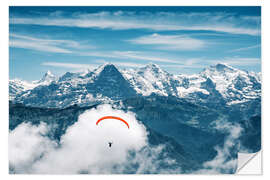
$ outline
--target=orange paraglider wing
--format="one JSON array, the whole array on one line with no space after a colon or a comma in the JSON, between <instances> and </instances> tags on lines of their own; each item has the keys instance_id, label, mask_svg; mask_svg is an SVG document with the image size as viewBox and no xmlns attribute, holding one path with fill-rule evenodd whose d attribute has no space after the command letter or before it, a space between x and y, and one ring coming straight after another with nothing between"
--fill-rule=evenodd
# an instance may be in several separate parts
<instances>
[{"instance_id":1,"label":"orange paraglider wing","mask_svg":"<svg viewBox=\"0 0 270 180\"><path fill-rule=\"evenodd\" d=\"M119 117L111 116L105 116L99 119L98 120L96 123L97 126L99 122L106 119L112 119L119 120L125 123L129 129L129 124L123 119Z\"/></svg>"}]
</instances>

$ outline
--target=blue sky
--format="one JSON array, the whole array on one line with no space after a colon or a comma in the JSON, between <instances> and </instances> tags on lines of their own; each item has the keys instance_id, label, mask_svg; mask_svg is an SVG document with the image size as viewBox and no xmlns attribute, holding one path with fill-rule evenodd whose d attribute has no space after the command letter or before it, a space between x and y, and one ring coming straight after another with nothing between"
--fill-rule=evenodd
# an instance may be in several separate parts
<instances>
[{"instance_id":1,"label":"blue sky","mask_svg":"<svg viewBox=\"0 0 270 180\"><path fill-rule=\"evenodd\" d=\"M27 80L38 80L48 70L59 76L67 71L76 72L94 68L106 62L114 63L121 68L141 67L149 63L156 63L163 69L174 74L190 74L202 71L206 67L221 62L226 63L240 69L249 70L257 72L261 71L261 27L260 7L10 7L9 23L10 71L10 79L17 78Z\"/></svg>"}]
</instances>

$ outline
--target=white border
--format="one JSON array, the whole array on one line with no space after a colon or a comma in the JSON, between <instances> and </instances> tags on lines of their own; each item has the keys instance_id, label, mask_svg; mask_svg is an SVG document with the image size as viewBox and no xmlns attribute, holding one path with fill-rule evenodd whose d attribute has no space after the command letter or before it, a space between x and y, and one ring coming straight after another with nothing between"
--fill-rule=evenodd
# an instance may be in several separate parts
<instances>
[{"instance_id":1,"label":"white border","mask_svg":"<svg viewBox=\"0 0 270 180\"><path fill-rule=\"evenodd\" d=\"M0 171L1 179L17 178L24 179L56 179L63 178L68 179L79 178L110 178L111 180L143 178L155 178L155 180L167 178L177 179L182 178L192 179L199 178L203 180L216 179L241 178L246 179L253 178L265 178L269 179L270 169L270 165L266 160L270 161L270 151L268 142L269 140L270 126L269 122L270 122L269 110L270 106L270 88L269 84L270 72L270 58L269 54L270 48L269 40L270 34L269 22L270 15L269 0L95 0L97 1L89 0L0 0L0 20L1 24L0 33L0 56L1 54L0 63L0 80L1 84L0 93L0 109L1 113L0 134L1 141L0 146ZM263 136L263 151L267 153L263 153L263 176L244 176L234 175L230 176L226 175L213 176L205 175L170 175L166 176L162 175L115 175L111 176L101 175L88 175L56 176L48 175L44 176L40 175L8 175L8 108L7 104L8 100L8 6L15 6L13 5L24 6L34 5L37 6L90 6L147 6L151 5L158 6L262 6L262 52L263 92L263 120L262 124Z\"/></svg>"}]
</instances>

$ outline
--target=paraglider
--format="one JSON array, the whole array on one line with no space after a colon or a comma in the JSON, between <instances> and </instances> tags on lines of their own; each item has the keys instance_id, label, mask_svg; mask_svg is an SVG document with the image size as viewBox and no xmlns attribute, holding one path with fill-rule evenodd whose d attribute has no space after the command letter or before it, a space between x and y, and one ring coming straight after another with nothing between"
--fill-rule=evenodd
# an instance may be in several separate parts
<instances>
[{"instance_id":1,"label":"paraglider","mask_svg":"<svg viewBox=\"0 0 270 180\"><path fill-rule=\"evenodd\" d=\"M112 119L119 120L126 124L129 129L129 124L123 119L119 117L111 116L105 116L99 119L98 120L96 123L96 125L98 125L100 121L107 119Z\"/></svg>"},{"instance_id":2,"label":"paraglider","mask_svg":"<svg viewBox=\"0 0 270 180\"><path fill-rule=\"evenodd\" d=\"M112 142L108 142L109 146L110 147L111 147L113 143Z\"/></svg>"},{"instance_id":3,"label":"paraglider","mask_svg":"<svg viewBox=\"0 0 270 180\"><path fill-rule=\"evenodd\" d=\"M97 120L96 125L98 125L100 121L107 119L112 119L119 120L126 124L129 129L129 124L123 119L119 117L111 116L105 116ZM109 148L111 148L113 143L114 142L108 142Z\"/></svg>"}]
</instances>

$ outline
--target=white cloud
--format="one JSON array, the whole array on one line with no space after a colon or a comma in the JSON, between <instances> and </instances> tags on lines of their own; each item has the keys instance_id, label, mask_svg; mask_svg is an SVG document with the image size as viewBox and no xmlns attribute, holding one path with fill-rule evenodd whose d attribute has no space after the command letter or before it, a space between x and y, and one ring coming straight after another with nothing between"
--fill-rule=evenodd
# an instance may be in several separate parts
<instances>
[{"instance_id":1,"label":"white cloud","mask_svg":"<svg viewBox=\"0 0 270 180\"><path fill-rule=\"evenodd\" d=\"M136 68L145 66L145 64L134 63L130 62L131 63L127 62L114 62L114 64L118 65L116 66L125 67L135 67Z\"/></svg>"},{"instance_id":2,"label":"white cloud","mask_svg":"<svg viewBox=\"0 0 270 180\"><path fill-rule=\"evenodd\" d=\"M191 68L192 69L196 68L197 69L201 69L205 67L204 65L195 64L193 65L188 65L184 64L180 65L182 64L178 65L174 65L170 64L172 65L160 65L161 67L168 68L178 68L179 72L177 73L181 72L181 69L186 69L187 67L187 69Z\"/></svg>"},{"instance_id":3,"label":"white cloud","mask_svg":"<svg viewBox=\"0 0 270 180\"><path fill-rule=\"evenodd\" d=\"M227 26L214 26L210 25L208 26L199 26L187 27L184 29L182 30L193 30L210 31L223 32L227 33L236 34L243 34L257 36L255 35L260 35L260 30L258 29L247 28L235 27L229 25Z\"/></svg>"},{"instance_id":4,"label":"white cloud","mask_svg":"<svg viewBox=\"0 0 270 180\"><path fill-rule=\"evenodd\" d=\"M78 69L92 69L96 67L90 64L85 64L71 63L67 63L51 62L43 62L45 63L40 64L44 66L59 67L63 68Z\"/></svg>"},{"instance_id":5,"label":"white cloud","mask_svg":"<svg viewBox=\"0 0 270 180\"><path fill-rule=\"evenodd\" d=\"M228 51L230 52L234 52L245 51L252 49L261 47L261 45L257 44L257 45L246 47L236 49L232 50Z\"/></svg>"},{"instance_id":6,"label":"white cloud","mask_svg":"<svg viewBox=\"0 0 270 180\"><path fill-rule=\"evenodd\" d=\"M206 42L205 41L193 38L183 35L160 35L156 33L154 34L140 37L135 39L129 40L128 39L129 42L137 44L154 45L153 47L158 49L171 50L197 50L203 48L206 44Z\"/></svg>"},{"instance_id":7,"label":"white cloud","mask_svg":"<svg viewBox=\"0 0 270 180\"><path fill-rule=\"evenodd\" d=\"M101 57L105 58L126 59L124 60L130 59L138 61L138 60L141 61L160 62L173 63L180 63L181 61L181 59L173 59L165 57L162 57L162 55L158 56L159 55L149 55L149 53L146 53L138 51L107 51L99 52L95 51L97 52L78 52L78 55L83 56L90 56Z\"/></svg>"},{"instance_id":8,"label":"white cloud","mask_svg":"<svg viewBox=\"0 0 270 180\"><path fill-rule=\"evenodd\" d=\"M253 58L237 57L227 57L221 60L217 60L209 61L209 64L211 61L213 65L213 63L217 63L221 62L226 63L233 66L245 66L256 65L260 65L261 61L261 59L259 58Z\"/></svg>"},{"instance_id":9,"label":"white cloud","mask_svg":"<svg viewBox=\"0 0 270 180\"><path fill-rule=\"evenodd\" d=\"M119 56L123 58L128 58L136 60L144 60L156 62L160 62L175 63L179 63L179 60L166 58L167 57L162 57L146 55L146 54L141 52L127 51L115 51L114 53L115 57Z\"/></svg>"},{"instance_id":10,"label":"white cloud","mask_svg":"<svg viewBox=\"0 0 270 180\"><path fill-rule=\"evenodd\" d=\"M132 67L136 68L145 66L145 64L143 64L132 62L127 62L113 61L113 64L121 67ZM104 63L102 64L106 63L110 63L109 61L103 60L98 60L95 62L100 63Z\"/></svg>"},{"instance_id":11,"label":"white cloud","mask_svg":"<svg viewBox=\"0 0 270 180\"><path fill-rule=\"evenodd\" d=\"M224 63L228 64L232 66L245 66L260 65L261 61L261 59L260 58L256 58L238 57L223 57L225 58L217 59L198 58L196 58L186 59L182 61L183 63L184 64L175 65L169 64L163 65L161 66L168 67L177 67L182 68L180 67L187 68L203 68L207 66L214 65L220 63Z\"/></svg>"},{"instance_id":12,"label":"white cloud","mask_svg":"<svg viewBox=\"0 0 270 180\"><path fill-rule=\"evenodd\" d=\"M9 42L9 46L12 47L27 49L41 51L45 52L60 53L71 53L71 51L70 50L47 44L40 44L39 42L16 40L10 40Z\"/></svg>"},{"instance_id":13,"label":"white cloud","mask_svg":"<svg viewBox=\"0 0 270 180\"><path fill-rule=\"evenodd\" d=\"M110 61L102 60L95 60L94 63L90 64L71 63L59 62L44 62L40 65L44 66L57 67L66 69L70 69L74 72L81 72L84 70L92 70L98 66L98 65L107 63L111 63ZM112 63L117 66L122 67L131 67L136 68L145 66L145 64L142 64L134 62L127 62L113 61Z\"/></svg>"},{"instance_id":14,"label":"white cloud","mask_svg":"<svg viewBox=\"0 0 270 180\"><path fill-rule=\"evenodd\" d=\"M178 30L213 31L229 33L235 34L260 35L260 30L256 24L252 27L249 26L250 22L254 22L258 24L258 20L261 17L247 18L241 17L236 17L232 14L220 13L171 13L163 12L155 13L145 12L137 14L133 12L121 11L115 12L102 12L86 14L78 13L74 13L73 17L68 18L56 16L55 18L46 18L42 17L38 18L32 18L14 17L10 18L10 24L26 24L50 26L63 26L68 27L91 28L107 28L115 30L136 29L148 29L156 31L161 30L171 31Z\"/></svg>"},{"instance_id":15,"label":"white cloud","mask_svg":"<svg viewBox=\"0 0 270 180\"><path fill-rule=\"evenodd\" d=\"M48 130L48 127L44 124L43 123L38 126L34 126L28 123L24 123L20 125L19 125L16 129L10 132L9 133L9 160L10 168L17 173L29 173L30 170L31 172L31 165L37 160L45 153L51 150L56 144L45 136Z\"/></svg>"},{"instance_id":16,"label":"white cloud","mask_svg":"<svg viewBox=\"0 0 270 180\"><path fill-rule=\"evenodd\" d=\"M65 134L61 138L59 146L55 147L44 137L41 130L43 125L40 127L25 125L20 126L10 132L9 147L9 154L10 163L15 173L54 174L63 174L90 173L94 174L123 173L128 170L134 173L157 173L161 172L166 173L180 171L180 169L160 169L160 163L164 163L168 165L173 165L175 161L166 157L161 161L158 157L163 150L162 146L151 147L148 145L147 132L143 124L137 121L134 113L114 109L109 105L102 105L94 109L89 110L80 115L78 121L67 129ZM130 129L122 121L109 119L102 121L96 126L96 121L100 118L107 115L121 117L129 123ZM107 146L109 141L113 142L112 147Z\"/></svg>"},{"instance_id":17,"label":"white cloud","mask_svg":"<svg viewBox=\"0 0 270 180\"><path fill-rule=\"evenodd\" d=\"M261 18L260 16L242 16L241 18L244 20L249 20L247 21L254 22L260 24Z\"/></svg>"},{"instance_id":18,"label":"white cloud","mask_svg":"<svg viewBox=\"0 0 270 180\"><path fill-rule=\"evenodd\" d=\"M63 40L45 39L37 38L29 36L22 35L16 34L10 34L9 46L12 47L28 49L46 52L61 53L71 53L73 52L69 49L91 48L95 48L93 46L87 45L83 45L75 41L71 40Z\"/></svg>"},{"instance_id":19,"label":"white cloud","mask_svg":"<svg viewBox=\"0 0 270 180\"><path fill-rule=\"evenodd\" d=\"M232 154L232 150L236 154L237 154L240 147L240 145L239 138L243 130L239 124L233 124L223 119L221 119L213 123L214 129L227 134L225 138L224 144L221 146L216 146L215 149L217 151L217 155L211 160L204 163L203 165L203 169L201 169L193 173L219 174L222 173L232 173L236 171L237 167L237 156L233 157Z\"/></svg>"}]
</instances>

